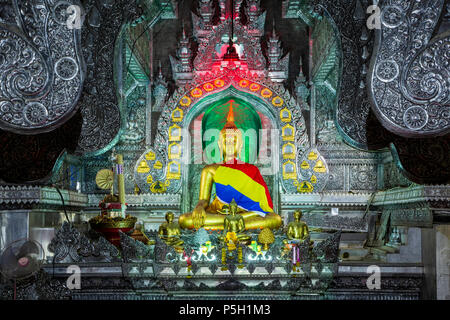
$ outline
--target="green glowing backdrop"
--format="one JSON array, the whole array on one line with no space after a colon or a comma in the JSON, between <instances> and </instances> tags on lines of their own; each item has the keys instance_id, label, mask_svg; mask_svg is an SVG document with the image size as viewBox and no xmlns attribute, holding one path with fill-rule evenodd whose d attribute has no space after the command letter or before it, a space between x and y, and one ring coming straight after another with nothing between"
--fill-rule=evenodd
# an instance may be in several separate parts
<instances>
[{"instance_id":1,"label":"green glowing backdrop","mask_svg":"<svg viewBox=\"0 0 450 320\"><path fill-rule=\"evenodd\" d=\"M235 122L236 126L241 130L244 142L240 160L249 163L254 163L257 159L259 148L259 135L261 127L261 120L258 114L252 106L244 100L231 96L220 99L212 104L205 112L202 122L202 136L203 138L202 145L209 163L216 163L221 162L221 155L217 146L218 138L218 133L224 126L227 120L227 116L232 103Z\"/></svg>"}]
</instances>

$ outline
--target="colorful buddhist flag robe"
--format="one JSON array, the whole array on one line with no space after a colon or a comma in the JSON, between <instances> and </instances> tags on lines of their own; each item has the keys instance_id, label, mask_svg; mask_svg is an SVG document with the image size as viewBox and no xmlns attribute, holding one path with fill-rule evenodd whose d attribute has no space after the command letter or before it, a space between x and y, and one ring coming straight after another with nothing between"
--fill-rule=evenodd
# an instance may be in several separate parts
<instances>
[{"instance_id":1,"label":"colorful buddhist flag robe","mask_svg":"<svg viewBox=\"0 0 450 320\"><path fill-rule=\"evenodd\" d=\"M221 202L229 204L234 199L239 207L245 210L257 212L259 215L264 216L268 213L273 212L273 203L266 184L262 177L258 168L254 165L246 163L235 163L229 164L222 164L216 171L214 179L216 190L216 196Z\"/></svg>"}]
</instances>

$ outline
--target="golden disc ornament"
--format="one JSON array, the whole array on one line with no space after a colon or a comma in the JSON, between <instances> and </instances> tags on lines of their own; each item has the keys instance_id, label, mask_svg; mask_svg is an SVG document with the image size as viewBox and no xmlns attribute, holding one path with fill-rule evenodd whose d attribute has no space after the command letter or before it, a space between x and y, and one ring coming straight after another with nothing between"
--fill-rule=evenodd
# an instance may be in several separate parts
<instances>
[{"instance_id":1,"label":"golden disc ornament","mask_svg":"<svg viewBox=\"0 0 450 320\"><path fill-rule=\"evenodd\" d=\"M113 183L113 171L109 169L103 169L99 171L98 172L95 179L97 186L101 189L109 189L112 187Z\"/></svg>"}]
</instances>

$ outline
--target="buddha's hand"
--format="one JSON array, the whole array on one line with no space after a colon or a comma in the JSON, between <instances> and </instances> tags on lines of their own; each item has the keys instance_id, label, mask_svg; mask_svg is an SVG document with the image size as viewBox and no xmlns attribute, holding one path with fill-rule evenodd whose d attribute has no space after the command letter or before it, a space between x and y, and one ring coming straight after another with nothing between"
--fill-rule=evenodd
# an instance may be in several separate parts
<instances>
[{"instance_id":1,"label":"buddha's hand","mask_svg":"<svg viewBox=\"0 0 450 320\"><path fill-rule=\"evenodd\" d=\"M197 205L195 209L193 210L192 215L192 219L194 227L194 228L198 229L202 227L203 227L206 216L206 212L204 207L201 205Z\"/></svg>"}]
</instances>

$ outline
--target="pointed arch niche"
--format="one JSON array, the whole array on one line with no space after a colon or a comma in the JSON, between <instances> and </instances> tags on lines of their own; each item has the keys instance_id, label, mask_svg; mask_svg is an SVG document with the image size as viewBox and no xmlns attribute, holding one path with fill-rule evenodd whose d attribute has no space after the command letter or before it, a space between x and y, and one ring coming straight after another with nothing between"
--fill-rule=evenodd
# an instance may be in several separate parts
<instances>
[{"instance_id":1,"label":"pointed arch niche","mask_svg":"<svg viewBox=\"0 0 450 320\"><path fill-rule=\"evenodd\" d=\"M201 169L206 165L213 162L206 157L203 145L204 132L202 130L202 121L207 110L213 105L219 102L233 100L238 103L244 103L248 108L252 108L255 115L258 116L261 123L261 130L259 133L259 150L257 158L253 161L249 161L257 166L260 170L267 184L274 203L274 207L277 208L279 196L278 192L279 148L279 122L277 118L277 111L270 104L254 95L238 90L232 86L225 90L206 97L198 102L189 109L185 115L184 124L189 133L189 138L184 138L182 142L184 152L189 152L183 156L191 162L184 167L182 186L183 190L182 208L184 212L191 211L198 201L199 186Z\"/></svg>"}]
</instances>

